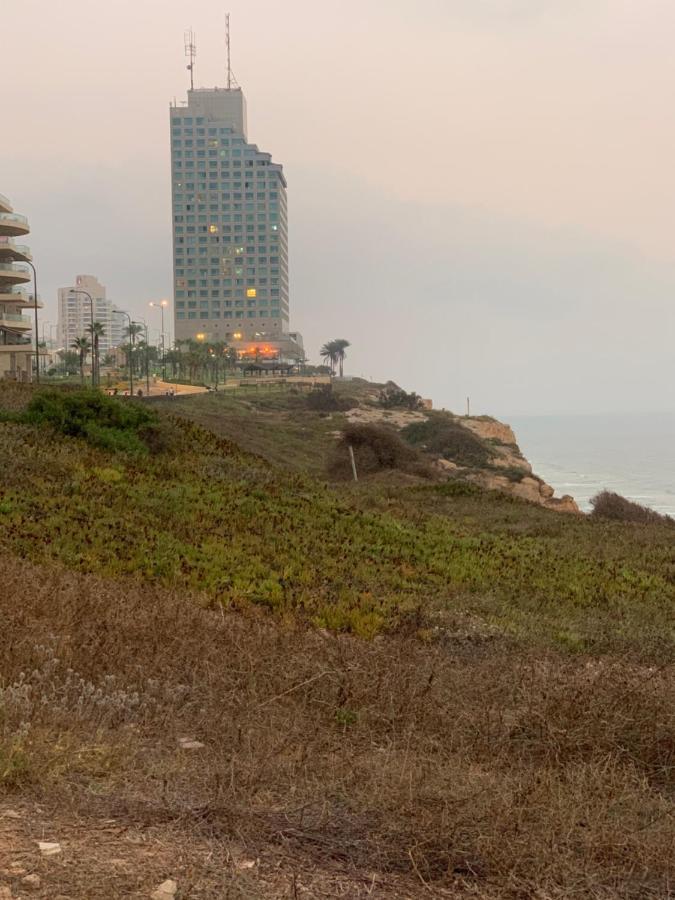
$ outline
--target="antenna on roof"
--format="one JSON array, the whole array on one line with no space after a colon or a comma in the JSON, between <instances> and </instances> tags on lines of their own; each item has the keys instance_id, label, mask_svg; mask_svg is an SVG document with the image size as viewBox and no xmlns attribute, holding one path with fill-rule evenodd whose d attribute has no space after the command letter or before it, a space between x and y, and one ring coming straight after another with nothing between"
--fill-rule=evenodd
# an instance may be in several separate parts
<instances>
[{"instance_id":1,"label":"antenna on roof","mask_svg":"<svg viewBox=\"0 0 675 900\"><path fill-rule=\"evenodd\" d=\"M196 38L191 28L184 33L185 56L190 60L187 68L190 73L190 89L194 91L194 68L196 56Z\"/></svg>"},{"instance_id":2,"label":"antenna on roof","mask_svg":"<svg viewBox=\"0 0 675 900\"><path fill-rule=\"evenodd\" d=\"M232 71L231 62L230 28L230 15L228 12L225 17L226 23L226 44L227 66L227 89L231 90L239 87L235 77Z\"/></svg>"}]
</instances>

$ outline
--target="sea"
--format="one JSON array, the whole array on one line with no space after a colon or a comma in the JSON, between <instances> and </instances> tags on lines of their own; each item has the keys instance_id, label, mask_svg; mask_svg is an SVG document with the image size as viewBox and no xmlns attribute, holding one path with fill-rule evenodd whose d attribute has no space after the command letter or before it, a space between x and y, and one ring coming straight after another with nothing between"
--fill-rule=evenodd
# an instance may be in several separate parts
<instances>
[{"instance_id":1,"label":"sea","mask_svg":"<svg viewBox=\"0 0 675 900\"><path fill-rule=\"evenodd\" d=\"M505 417L514 430L521 450L532 465L535 473L555 488L556 496L570 493L585 512L590 509L590 499L605 488L662 513L675 516L675 413L651 414L628 414Z\"/></svg>"}]
</instances>

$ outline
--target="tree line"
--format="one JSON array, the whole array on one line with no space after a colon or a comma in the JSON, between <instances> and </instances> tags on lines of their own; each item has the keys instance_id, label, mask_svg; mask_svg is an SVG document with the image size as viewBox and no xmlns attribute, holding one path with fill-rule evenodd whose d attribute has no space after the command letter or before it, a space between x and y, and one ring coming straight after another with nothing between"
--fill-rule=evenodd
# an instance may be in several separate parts
<instances>
[{"instance_id":1,"label":"tree line","mask_svg":"<svg viewBox=\"0 0 675 900\"><path fill-rule=\"evenodd\" d=\"M119 347L125 358L125 368L137 375L147 374L152 366L162 365L171 381L209 381L217 384L225 374L234 372L241 361L237 349L224 341L209 342L192 339L176 340L173 348L166 351L163 358L157 348L143 340L144 325L133 322L123 331L128 341ZM100 384L101 365L107 368L115 366L116 358L114 354L106 353L101 360L101 341L106 335L105 326L100 322L96 321L86 326L84 335L74 339L69 349L60 352L61 361L67 374L74 374L78 371L83 384L87 361L90 356L92 385ZM343 375L346 352L351 343L345 339L336 339L326 342L319 353L327 366L322 367L307 367L318 373L322 371ZM307 357L297 360L299 366L306 367ZM260 358L257 353L250 361L257 362Z\"/></svg>"}]
</instances>

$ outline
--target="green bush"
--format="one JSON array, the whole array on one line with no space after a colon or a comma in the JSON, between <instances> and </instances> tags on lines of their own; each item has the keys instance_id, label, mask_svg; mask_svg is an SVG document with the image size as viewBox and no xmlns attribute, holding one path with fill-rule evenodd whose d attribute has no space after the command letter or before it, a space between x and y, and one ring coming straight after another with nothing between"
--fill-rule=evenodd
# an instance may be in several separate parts
<instances>
[{"instance_id":1,"label":"green bush","mask_svg":"<svg viewBox=\"0 0 675 900\"><path fill-rule=\"evenodd\" d=\"M331 385L324 385L314 388L307 396L307 408L314 411L321 412L330 412L345 411L353 408L358 405L358 401L353 398L337 395L333 390Z\"/></svg>"},{"instance_id":2,"label":"green bush","mask_svg":"<svg viewBox=\"0 0 675 900\"><path fill-rule=\"evenodd\" d=\"M142 454L159 449L156 437L159 428L157 415L152 411L136 403L110 397L96 390L63 391L56 389L48 389L35 394L20 418L23 422L42 426L47 425L64 435L85 439L93 445L107 450L138 454Z\"/></svg>"},{"instance_id":3,"label":"green bush","mask_svg":"<svg viewBox=\"0 0 675 900\"><path fill-rule=\"evenodd\" d=\"M411 446L436 454L461 466L482 468L489 465L492 455L488 446L484 441L469 430L445 415L436 414L421 422L415 422L402 429L401 435Z\"/></svg>"},{"instance_id":4,"label":"green bush","mask_svg":"<svg viewBox=\"0 0 675 900\"><path fill-rule=\"evenodd\" d=\"M402 408L409 410L417 410L423 408L423 401L421 397L414 392L408 393L404 390L390 381L380 392L378 398L378 402L380 406L386 409Z\"/></svg>"}]
</instances>

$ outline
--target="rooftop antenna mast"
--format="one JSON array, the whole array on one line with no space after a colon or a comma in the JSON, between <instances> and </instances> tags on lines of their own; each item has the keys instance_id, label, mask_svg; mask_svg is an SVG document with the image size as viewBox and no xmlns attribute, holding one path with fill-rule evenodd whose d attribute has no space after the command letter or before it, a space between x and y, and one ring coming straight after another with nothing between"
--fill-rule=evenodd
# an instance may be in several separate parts
<instances>
[{"instance_id":1,"label":"rooftop antenna mast","mask_svg":"<svg viewBox=\"0 0 675 900\"><path fill-rule=\"evenodd\" d=\"M194 68L196 56L196 38L191 28L184 33L185 56L190 60L187 68L190 73L190 90L194 90Z\"/></svg>"},{"instance_id":2,"label":"rooftop antenna mast","mask_svg":"<svg viewBox=\"0 0 675 900\"><path fill-rule=\"evenodd\" d=\"M232 71L231 62L230 26L230 15L228 12L225 17L226 23L226 44L227 66L227 89L231 90L239 87L235 77Z\"/></svg>"}]
</instances>

